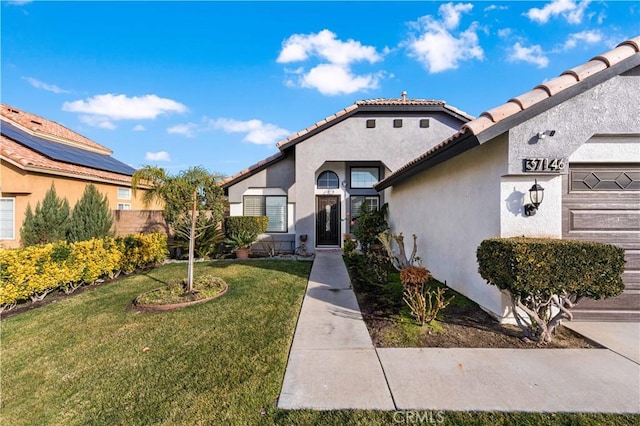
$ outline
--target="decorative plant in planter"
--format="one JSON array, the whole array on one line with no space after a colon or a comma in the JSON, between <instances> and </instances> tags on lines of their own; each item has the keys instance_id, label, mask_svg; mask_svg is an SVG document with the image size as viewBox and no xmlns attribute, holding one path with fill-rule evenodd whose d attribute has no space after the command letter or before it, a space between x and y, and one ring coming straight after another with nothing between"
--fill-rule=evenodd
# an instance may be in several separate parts
<instances>
[{"instance_id":1,"label":"decorative plant in planter","mask_svg":"<svg viewBox=\"0 0 640 426\"><path fill-rule=\"evenodd\" d=\"M227 291L228 287L225 281L220 278L209 275L205 275L194 278L193 287L189 290L188 282L186 278L179 282L170 282L164 286L144 293L140 295L135 299L134 303L137 307L149 310L158 310L163 311L177 309L196 304L203 303L221 296Z\"/></svg>"},{"instance_id":2,"label":"decorative plant in planter","mask_svg":"<svg viewBox=\"0 0 640 426\"><path fill-rule=\"evenodd\" d=\"M231 247L234 252L239 259L247 259L250 253L251 245L256 241L257 237L254 233L251 233L247 231L237 231L229 236L229 237L226 241Z\"/></svg>"},{"instance_id":3,"label":"decorative plant in planter","mask_svg":"<svg viewBox=\"0 0 640 426\"><path fill-rule=\"evenodd\" d=\"M401 233L397 235L383 232L378 237L389 257L392 264L400 273L400 277L403 287L403 300L410 310L413 316L421 326L434 320L440 310L446 308L455 296L445 299L446 289L442 288L431 290L427 284L431 277L430 271L421 266L415 266L414 263L419 259L416 255L417 251L417 236L413 234L413 248L410 257L407 258L404 243L404 237ZM394 240L398 246L398 253L395 252L392 245Z\"/></svg>"}]
</instances>

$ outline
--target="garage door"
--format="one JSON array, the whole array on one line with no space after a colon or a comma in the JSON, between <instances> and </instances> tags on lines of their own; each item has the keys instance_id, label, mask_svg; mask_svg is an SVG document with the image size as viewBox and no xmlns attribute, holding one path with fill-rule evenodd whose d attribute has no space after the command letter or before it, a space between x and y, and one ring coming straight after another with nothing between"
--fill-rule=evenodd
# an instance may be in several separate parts
<instances>
[{"instance_id":1,"label":"garage door","mask_svg":"<svg viewBox=\"0 0 640 426\"><path fill-rule=\"evenodd\" d=\"M573 311L575 320L635 321L640 320L640 164L618 164L614 165L592 164L572 164L564 181L563 208L563 238L610 243L625 249L626 259L625 272L623 276L625 287L624 293L617 297L598 301L583 299Z\"/></svg>"}]
</instances>

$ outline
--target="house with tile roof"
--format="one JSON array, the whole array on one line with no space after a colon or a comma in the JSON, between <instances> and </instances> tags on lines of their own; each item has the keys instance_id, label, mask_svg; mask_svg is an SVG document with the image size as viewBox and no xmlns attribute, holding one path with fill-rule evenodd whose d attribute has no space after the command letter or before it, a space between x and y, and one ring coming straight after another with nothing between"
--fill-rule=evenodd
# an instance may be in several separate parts
<instances>
[{"instance_id":1,"label":"house with tile roof","mask_svg":"<svg viewBox=\"0 0 640 426\"><path fill-rule=\"evenodd\" d=\"M625 290L620 297L598 301L582 300L573 311L575 320L640 320L640 101L640 36L620 44L615 48L551 79L462 125L459 131L388 174L374 186L390 204L389 221L394 231L417 235L424 264L436 278L477 302L487 311L501 319L509 317L509 301L498 289L487 284L477 272L476 249L485 238L521 236L596 241L615 244L626 250ZM529 195L536 184L544 189L542 203L535 207Z\"/></svg>"},{"instance_id":2,"label":"house with tile roof","mask_svg":"<svg viewBox=\"0 0 640 426\"><path fill-rule=\"evenodd\" d=\"M111 150L55 122L11 106L1 104L0 112L0 247L16 247L20 245L20 231L28 204L34 209L37 203L42 200L53 183L60 198L67 198L72 208L81 196L87 184L92 183L108 198L110 206L115 212L115 230L117 235L164 228L160 207L154 204L149 211L143 204L139 193L137 197L131 193L131 177L135 169L113 158Z\"/></svg>"},{"instance_id":3,"label":"house with tile roof","mask_svg":"<svg viewBox=\"0 0 640 426\"><path fill-rule=\"evenodd\" d=\"M384 197L373 188L374 184L426 150L458 131L462 125L473 117L441 101L407 98L405 92L399 99L376 99L360 101L278 143L278 153L224 181L223 186L229 202L231 215L266 215L270 218L267 233L260 238L275 241L279 251L301 251L312 254L317 248L340 248L345 234L353 231L350 219L358 216L363 204L375 209L385 202Z\"/></svg>"}]
</instances>

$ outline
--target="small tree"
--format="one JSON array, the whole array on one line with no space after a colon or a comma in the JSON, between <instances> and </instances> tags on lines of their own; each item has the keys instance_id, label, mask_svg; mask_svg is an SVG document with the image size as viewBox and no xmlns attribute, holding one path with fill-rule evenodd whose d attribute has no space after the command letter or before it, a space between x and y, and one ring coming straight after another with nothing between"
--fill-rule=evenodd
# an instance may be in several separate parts
<instances>
[{"instance_id":1,"label":"small tree","mask_svg":"<svg viewBox=\"0 0 640 426\"><path fill-rule=\"evenodd\" d=\"M187 284L186 292L193 292L193 269L195 253L195 242L198 237L204 235L207 228L219 225L226 207L226 201L219 183L223 176L219 174L211 174L201 167L193 167L174 176L168 175L164 169L154 166L147 165L135 172L132 178L132 188L134 195L139 187L147 186L142 198L144 203L148 204L155 200L164 202L163 216L169 225L176 229L180 227L181 231L189 242L189 254ZM206 221L204 228L198 228L198 217L203 213L213 220Z\"/></svg>"},{"instance_id":2,"label":"small tree","mask_svg":"<svg viewBox=\"0 0 640 426\"><path fill-rule=\"evenodd\" d=\"M92 183L86 186L82 196L76 204L71 214L67 236L68 242L86 241L95 238L101 238L115 235L111 229L113 224L113 216L106 195L102 195Z\"/></svg>"},{"instance_id":3,"label":"small tree","mask_svg":"<svg viewBox=\"0 0 640 426\"><path fill-rule=\"evenodd\" d=\"M70 210L68 200L59 198L56 192L53 182L50 190L47 192L41 204L37 202L34 214L28 204L25 219L20 232L23 247L39 244L47 244L65 239L67 224L70 214Z\"/></svg>"}]
</instances>

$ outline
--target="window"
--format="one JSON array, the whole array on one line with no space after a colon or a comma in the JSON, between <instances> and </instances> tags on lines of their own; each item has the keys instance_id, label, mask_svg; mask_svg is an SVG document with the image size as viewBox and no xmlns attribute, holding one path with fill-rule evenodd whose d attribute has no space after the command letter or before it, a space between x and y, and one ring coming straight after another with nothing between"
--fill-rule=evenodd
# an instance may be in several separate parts
<instances>
[{"instance_id":1,"label":"window","mask_svg":"<svg viewBox=\"0 0 640 426\"><path fill-rule=\"evenodd\" d=\"M117 198L119 199L126 200L130 200L131 198L131 189L129 188L118 187L118 194Z\"/></svg>"},{"instance_id":2,"label":"window","mask_svg":"<svg viewBox=\"0 0 640 426\"><path fill-rule=\"evenodd\" d=\"M351 188L372 188L374 184L379 181L379 167L351 167Z\"/></svg>"},{"instance_id":3,"label":"window","mask_svg":"<svg viewBox=\"0 0 640 426\"><path fill-rule=\"evenodd\" d=\"M287 232L288 228L287 213L287 196L282 196L245 195L243 199L243 214L246 216L267 216L269 220L267 230L267 232Z\"/></svg>"},{"instance_id":4,"label":"window","mask_svg":"<svg viewBox=\"0 0 640 426\"><path fill-rule=\"evenodd\" d=\"M366 128L375 128L376 126L376 120L374 119L369 119L367 120L366 121Z\"/></svg>"},{"instance_id":5,"label":"window","mask_svg":"<svg viewBox=\"0 0 640 426\"><path fill-rule=\"evenodd\" d=\"M129 203L118 203L117 205L117 209L120 210L131 210L131 204Z\"/></svg>"},{"instance_id":6,"label":"window","mask_svg":"<svg viewBox=\"0 0 640 426\"><path fill-rule=\"evenodd\" d=\"M339 187L339 179L336 173L329 171L323 171L319 176L317 182L317 189L335 189Z\"/></svg>"},{"instance_id":7,"label":"window","mask_svg":"<svg viewBox=\"0 0 640 426\"><path fill-rule=\"evenodd\" d=\"M393 122L393 127L396 128L401 128L403 124L403 120L401 119L394 119Z\"/></svg>"},{"instance_id":8,"label":"window","mask_svg":"<svg viewBox=\"0 0 640 426\"><path fill-rule=\"evenodd\" d=\"M355 219L361 215L362 211L363 205L366 205L369 211L374 211L378 210L379 206L379 198L376 194L376 196L351 196L351 217Z\"/></svg>"},{"instance_id":9,"label":"window","mask_svg":"<svg viewBox=\"0 0 640 426\"><path fill-rule=\"evenodd\" d=\"M11 240L15 239L15 198L0 198L0 240Z\"/></svg>"}]
</instances>

